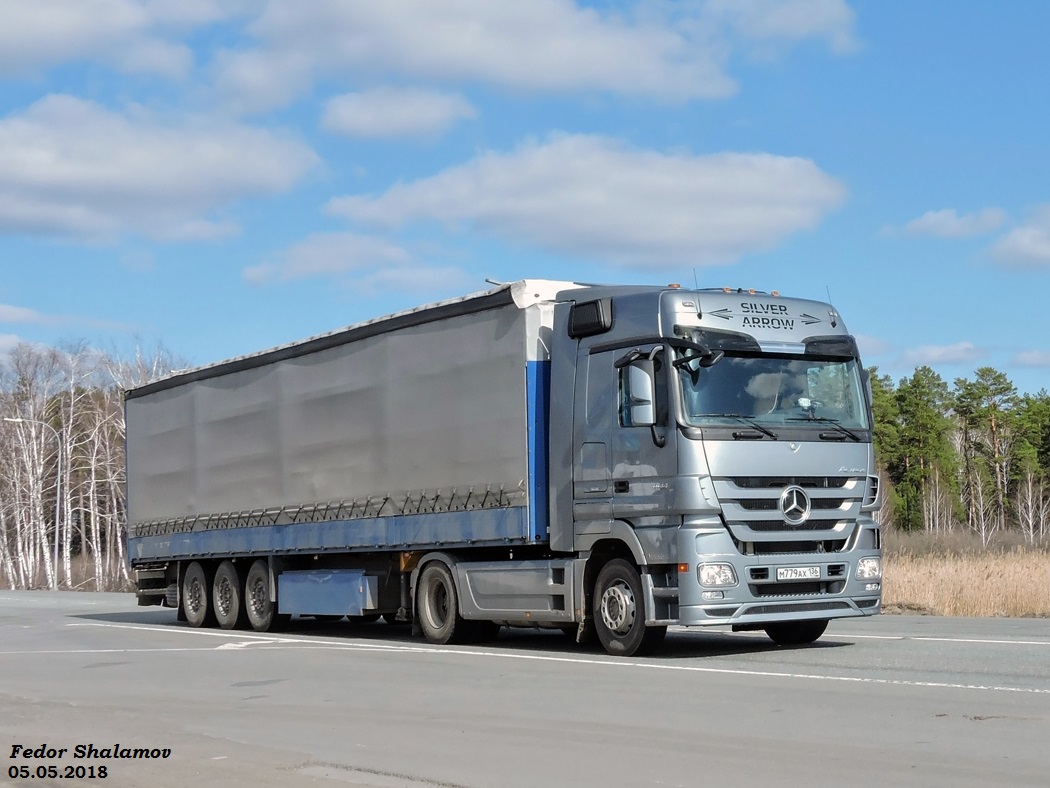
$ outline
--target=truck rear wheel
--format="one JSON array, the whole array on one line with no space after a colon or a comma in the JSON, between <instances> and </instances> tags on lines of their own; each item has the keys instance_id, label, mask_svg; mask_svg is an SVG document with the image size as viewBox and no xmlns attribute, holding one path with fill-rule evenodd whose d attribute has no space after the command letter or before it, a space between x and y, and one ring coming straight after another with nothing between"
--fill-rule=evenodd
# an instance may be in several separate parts
<instances>
[{"instance_id":1,"label":"truck rear wheel","mask_svg":"<svg viewBox=\"0 0 1050 788\"><path fill-rule=\"evenodd\" d=\"M622 559L614 559L603 567L597 578L593 595L593 616L598 637L605 650L612 655L627 656L641 655L649 652L661 642L666 633L666 626L646 627L645 622L644 599L641 581L638 571L633 565Z\"/></svg>"},{"instance_id":2,"label":"truck rear wheel","mask_svg":"<svg viewBox=\"0 0 1050 788\"><path fill-rule=\"evenodd\" d=\"M828 625L828 620L812 620L808 621L795 621L772 624L764 628L768 637L778 645L784 646L809 644L814 642L823 635Z\"/></svg>"},{"instance_id":3,"label":"truck rear wheel","mask_svg":"<svg viewBox=\"0 0 1050 788\"><path fill-rule=\"evenodd\" d=\"M215 620L210 602L211 592L211 578L199 562L192 562L187 567L183 576L181 603L186 621L193 627L197 628L213 625Z\"/></svg>"},{"instance_id":4,"label":"truck rear wheel","mask_svg":"<svg viewBox=\"0 0 1050 788\"><path fill-rule=\"evenodd\" d=\"M244 593L241 578L233 561L226 560L221 563L216 572L212 585L212 600L215 617L218 624L222 629L230 630L235 628L242 629L247 627L247 617L243 600Z\"/></svg>"},{"instance_id":5,"label":"truck rear wheel","mask_svg":"<svg viewBox=\"0 0 1050 788\"><path fill-rule=\"evenodd\" d=\"M248 622L255 631L265 632L275 628L291 619L289 614L277 614L275 604L270 598L270 583L269 570L266 560L258 559L253 563L248 572L245 584L244 605Z\"/></svg>"},{"instance_id":6,"label":"truck rear wheel","mask_svg":"<svg viewBox=\"0 0 1050 788\"><path fill-rule=\"evenodd\" d=\"M425 567L419 577L417 596L417 608L420 627L427 640L432 643L444 644L461 642L467 635L468 628L458 612L458 598L453 578L448 568L439 561L434 561Z\"/></svg>"}]
</instances>

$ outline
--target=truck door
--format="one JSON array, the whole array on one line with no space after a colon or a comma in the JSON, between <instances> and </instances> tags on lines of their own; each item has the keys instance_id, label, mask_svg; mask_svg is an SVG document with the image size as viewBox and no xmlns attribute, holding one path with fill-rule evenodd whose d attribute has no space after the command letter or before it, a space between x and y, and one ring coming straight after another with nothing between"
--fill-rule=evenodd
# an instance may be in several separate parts
<instances>
[{"instance_id":1,"label":"truck door","mask_svg":"<svg viewBox=\"0 0 1050 788\"><path fill-rule=\"evenodd\" d=\"M574 522L576 535L600 533L611 526L611 520L623 520L635 528L667 526L673 503L673 485L676 472L676 435L670 415L667 370L661 352L653 357L656 426L635 424L632 417L629 367L618 369L613 364L628 351L621 349L591 354L581 349L577 370L576 387L574 429Z\"/></svg>"}]
</instances>

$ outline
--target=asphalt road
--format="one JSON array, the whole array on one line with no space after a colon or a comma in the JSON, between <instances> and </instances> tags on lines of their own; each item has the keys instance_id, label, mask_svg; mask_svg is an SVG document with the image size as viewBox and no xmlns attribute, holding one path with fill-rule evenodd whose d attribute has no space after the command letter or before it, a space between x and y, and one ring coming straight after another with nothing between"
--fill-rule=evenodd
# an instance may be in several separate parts
<instances>
[{"instance_id":1,"label":"asphalt road","mask_svg":"<svg viewBox=\"0 0 1050 788\"><path fill-rule=\"evenodd\" d=\"M136 607L131 595L0 591L0 784L132 786L370 786L381 788L436 786L744 786L1050 785L1050 621L1043 619L964 619L894 616L836 622L813 647L777 648L761 634L673 629L658 657L622 660L579 648L559 633L503 629L496 642L476 647L432 647L410 638L406 629L384 625L316 624L306 620L281 635L191 629L175 622L174 610ZM76 747L170 750L167 759L72 758ZM22 751L68 748L62 757L22 758ZM24 766L31 776L23 780L8 776Z\"/></svg>"}]
</instances>

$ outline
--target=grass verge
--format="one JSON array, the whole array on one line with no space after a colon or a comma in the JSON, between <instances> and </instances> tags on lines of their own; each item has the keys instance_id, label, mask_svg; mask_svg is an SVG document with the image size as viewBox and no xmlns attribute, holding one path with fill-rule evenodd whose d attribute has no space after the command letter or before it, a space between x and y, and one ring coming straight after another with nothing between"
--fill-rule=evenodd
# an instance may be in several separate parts
<instances>
[{"instance_id":1,"label":"grass verge","mask_svg":"<svg viewBox=\"0 0 1050 788\"><path fill-rule=\"evenodd\" d=\"M884 551L883 608L886 613L912 613L954 616L1050 617L1050 550L1045 546L1032 547L1004 542L985 548L966 534L933 535L900 533L886 529Z\"/></svg>"}]
</instances>

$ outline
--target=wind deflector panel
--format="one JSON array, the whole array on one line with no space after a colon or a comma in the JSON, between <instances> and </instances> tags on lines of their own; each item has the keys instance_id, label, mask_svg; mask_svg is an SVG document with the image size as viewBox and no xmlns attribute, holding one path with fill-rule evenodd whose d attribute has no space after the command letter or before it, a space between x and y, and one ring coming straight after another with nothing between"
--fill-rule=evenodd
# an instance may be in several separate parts
<instances>
[{"instance_id":1,"label":"wind deflector panel","mask_svg":"<svg viewBox=\"0 0 1050 788\"><path fill-rule=\"evenodd\" d=\"M814 336L803 339L806 355L817 355L847 358L859 358L859 352L854 337L847 335L833 335L829 336Z\"/></svg>"},{"instance_id":2,"label":"wind deflector panel","mask_svg":"<svg viewBox=\"0 0 1050 788\"><path fill-rule=\"evenodd\" d=\"M761 349L756 339L750 335L739 332L716 329L675 325L675 333L712 350L719 350L731 352L760 352Z\"/></svg>"},{"instance_id":3,"label":"wind deflector panel","mask_svg":"<svg viewBox=\"0 0 1050 788\"><path fill-rule=\"evenodd\" d=\"M579 339L604 333L610 330L613 325L613 303L611 298L602 299L575 304L571 309L569 319L568 336L573 339Z\"/></svg>"}]
</instances>

